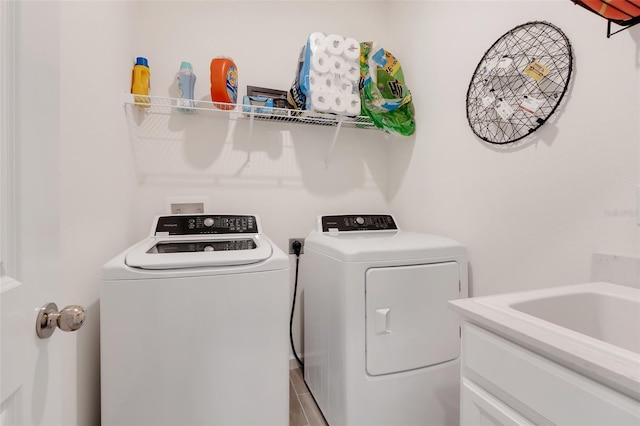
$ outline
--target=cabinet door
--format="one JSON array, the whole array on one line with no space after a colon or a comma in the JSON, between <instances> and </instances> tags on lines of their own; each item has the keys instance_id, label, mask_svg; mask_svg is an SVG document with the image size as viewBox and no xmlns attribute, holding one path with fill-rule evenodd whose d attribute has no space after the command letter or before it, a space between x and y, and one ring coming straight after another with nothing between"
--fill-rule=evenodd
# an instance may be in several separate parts
<instances>
[{"instance_id":1,"label":"cabinet door","mask_svg":"<svg viewBox=\"0 0 640 426\"><path fill-rule=\"evenodd\" d=\"M463 361L462 376L470 378L484 389L488 389L511 407L539 424L576 425L584 426L621 425L640 425L640 402L632 398L535 353L486 330L468 323L463 323Z\"/></svg>"},{"instance_id":2,"label":"cabinet door","mask_svg":"<svg viewBox=\"0 0 640 426\"><path fill-rule=\"evenodd\" d=\"M533 424L523 417L506 406L498 400L466 378L462 378L461 391L461 426L498 426L514 425L533 426Z\"/></svg>"}]
</instances>

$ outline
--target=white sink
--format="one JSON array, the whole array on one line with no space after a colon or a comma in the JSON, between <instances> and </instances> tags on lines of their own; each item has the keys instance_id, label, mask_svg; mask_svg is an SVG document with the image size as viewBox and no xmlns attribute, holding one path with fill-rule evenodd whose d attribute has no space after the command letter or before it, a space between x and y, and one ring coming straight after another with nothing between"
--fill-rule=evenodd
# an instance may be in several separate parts
<instances>
[{"instance_id":1,"label":"white sink","mask_svg":"<svg viewBox=\"0 0 640 426\"><path fill-rule=\"evenodd\" d=\"M602 282L598 282L458 300L449 303L467 320L475 323L594 379L640 400L640 289Z\"/></svg>"},{"instance_id":2,"label":"white sink","mask_svg":"<svg viewBox=\"0 0 640 426\"><path fill-rule=\"evenodd\" d=\"M590 286L575 293L551 295L520 302L513 302L509 306L513 309L604 342L640 354L640 296L633 298L627 298L611 293L609 287L601 288Z\"/></svg>"}]
</instances>

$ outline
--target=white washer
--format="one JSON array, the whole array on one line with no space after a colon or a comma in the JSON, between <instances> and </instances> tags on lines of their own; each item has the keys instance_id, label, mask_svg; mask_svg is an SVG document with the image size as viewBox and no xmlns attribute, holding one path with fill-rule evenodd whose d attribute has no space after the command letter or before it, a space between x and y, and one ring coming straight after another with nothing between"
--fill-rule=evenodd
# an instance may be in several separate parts
<instances>
[{"instance_id":1,"label":"white washer","mask_svg":"<svg viewBox=\"0 0 640 426\"><path fill-rule=\"evenodd\" d=\"M330 425L459 425L459 376L460 333L458 315L448 308L448 301L468 297L467 258L465 246L447 238L399 230L391 215L341 215L319 217L317 230L310 233L305 241L301 279L304 291L304 378L319 407Z\"/></svg>"},{"instance_id":2,"label":"white washer","mask_svg":"<svg viewBox=\"0 0 640 426\"><path fill-rule=\"evenodd\" d=\"M289 381L288 323L289 319L289 258L262 233L258 217L251 215L173 215L156 218L149 238L138 243L105 264L100 296L102 425L282 425L288 423Z\"/></svg>"}]
</instances>

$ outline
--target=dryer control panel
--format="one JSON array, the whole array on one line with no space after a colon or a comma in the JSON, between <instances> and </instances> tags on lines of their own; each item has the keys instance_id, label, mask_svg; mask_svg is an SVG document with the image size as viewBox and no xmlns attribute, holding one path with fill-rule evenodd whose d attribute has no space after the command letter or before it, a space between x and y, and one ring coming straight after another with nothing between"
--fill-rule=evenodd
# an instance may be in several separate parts
<instances>
[{"instance_id":1,"label":"dryer control panel","mask_svg":"<svg viewBox=\"0 0 640 426\"><path fill-rule=\"evenodd\" d=\"M345 215L321 216L321 224L322 232L370 231L397 230L397 225L391 215Z\"/></svg>"},{"instance_id":2,"label":"dryer control panel","mask_svg":"<svg viewBox=\"0 0 640 426\"><path fill-rule=\"evenodd\" d=\"M199 214L197 215L182 215L162 216L158 217L155 226L154 235L195 235L218 234L258 233L258 222L256 217L252 215L217 215Z\"/></svg>"}]
</instances>

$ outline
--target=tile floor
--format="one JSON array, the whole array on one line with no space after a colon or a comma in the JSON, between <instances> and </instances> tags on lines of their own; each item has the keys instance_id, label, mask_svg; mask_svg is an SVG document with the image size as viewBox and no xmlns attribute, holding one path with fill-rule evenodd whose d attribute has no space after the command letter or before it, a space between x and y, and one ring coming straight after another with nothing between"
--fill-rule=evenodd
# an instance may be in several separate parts
<instances>
[{"instance_id":1,"label":"tile floor","mask_svg":"<svg viewBox=\"0 0 640 426\"><path fill-rule=\"evenodd\" d=\"M289 426L328 426L307 387L304 381L301 368L295 368L290 370L290 396L289 394L290 402Z\"/></svg>"}]
</instances>

